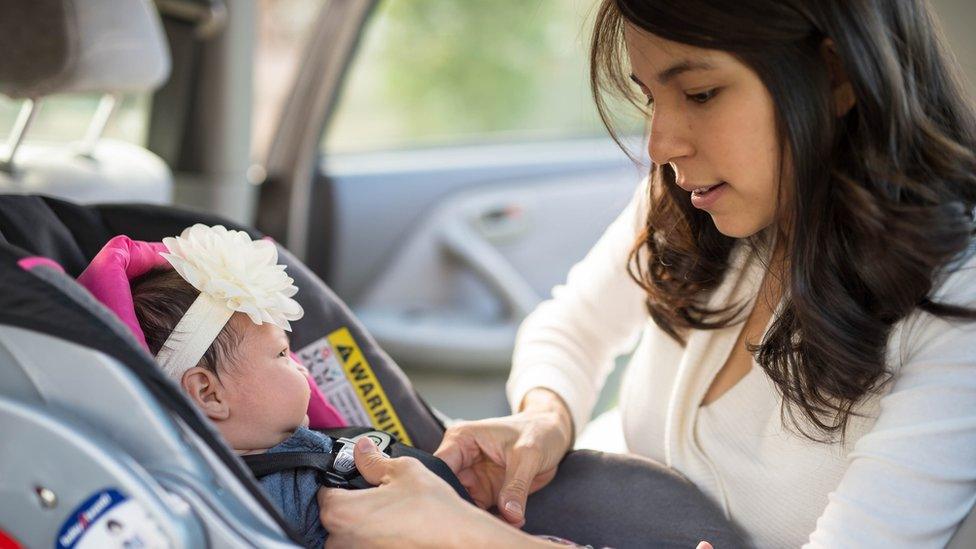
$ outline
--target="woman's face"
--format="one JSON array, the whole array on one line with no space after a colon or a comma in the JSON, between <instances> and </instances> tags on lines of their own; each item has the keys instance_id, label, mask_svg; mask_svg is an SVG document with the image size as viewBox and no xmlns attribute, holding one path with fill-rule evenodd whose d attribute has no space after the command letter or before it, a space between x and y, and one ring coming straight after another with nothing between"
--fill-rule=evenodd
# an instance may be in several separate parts
<instances>
[{"instance_id":1,"label":"woman's face","mask_svg":"<svg viewBox=\"0 0 976 549\"><path fill-rule=\"evenodd\" d=\"M666 40L627 24L625 38L634 80L648 99L653 101L648 148L651 160L658 165L669 164L675 172L677 184L688 193L692 204L710 214L718 230L727 236L741 238L753 235L774 223L780 182L780 149L777 136L773 101L765 86L751 69L726 52L702 49Z\"/></svg>"}]
</instances>

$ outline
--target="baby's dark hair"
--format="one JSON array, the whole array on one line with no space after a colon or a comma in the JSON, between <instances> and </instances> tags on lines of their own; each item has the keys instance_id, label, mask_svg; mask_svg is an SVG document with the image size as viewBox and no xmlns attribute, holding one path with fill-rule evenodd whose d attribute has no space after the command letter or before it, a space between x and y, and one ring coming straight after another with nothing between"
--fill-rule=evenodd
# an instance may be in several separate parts
<instances>
[{"instance_id":1,"label":"baby's dark hair","mask_svg":"<svg viewBox=\"0 0 976 549\"><path fill-rule=\"evenodd\" d=\"M131 289L136 317L143 332L151 354L157 354L179 321L201 293L191 285L174 269L161 268L152 270L132 281ZM228 322L205 353L197 365L203 367L219 376L218 365L224 368L235 360L242 336L234 327L232 322Z\"/></svg>"}]
</instances>

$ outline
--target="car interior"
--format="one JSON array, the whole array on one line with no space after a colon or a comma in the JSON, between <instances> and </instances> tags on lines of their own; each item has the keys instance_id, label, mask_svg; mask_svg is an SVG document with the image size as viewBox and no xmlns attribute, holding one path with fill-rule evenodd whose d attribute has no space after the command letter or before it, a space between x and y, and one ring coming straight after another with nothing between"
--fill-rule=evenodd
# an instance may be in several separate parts
<instances>
[{"instance_id":1,"label":"car interior","mask_svg":"<svg viewBox=\"0 0 976 549\"><path fill-rule=\"evenodd\" d=\"M302 544L244 464L114 315L75 281L106 241L119 234L156 242L194 223L217 224L274 240L306 314L291 335L294 350L309 349L340 331L358 347L412 446L433 453L450 422L508 413L503 390L517 326L584 253L628 199L642 170L597 132L534 139L334 151L329 131L341 127L360 63L373 49L371 33L394 8L374 0L316 0L300 14L307 32L295 48L296 66L257 161L252 136L256 50L254 29L266 2L210 0L16 0L0 5L0 88L11 123L5 148L0 145L0 547L99 546L101 532L86 531L85 513L108 504L158 547L290 547ZM641 489L659 471L652 461L623 454L621 435L607 432L620 372L613 373L594 419L549 486L531 496L525 530L600 546L627 547L651 533L687 548L699 540L658 519ZM74 134L39 140L46 105L82 95L89 106ZM144 101L141 143L108 135L135 101ZM716 548L741 546L739 535L720 527L721 510L702 529ZM947 547L976 547L976 514L972 510Z\"/></svg>"}]
</instances>

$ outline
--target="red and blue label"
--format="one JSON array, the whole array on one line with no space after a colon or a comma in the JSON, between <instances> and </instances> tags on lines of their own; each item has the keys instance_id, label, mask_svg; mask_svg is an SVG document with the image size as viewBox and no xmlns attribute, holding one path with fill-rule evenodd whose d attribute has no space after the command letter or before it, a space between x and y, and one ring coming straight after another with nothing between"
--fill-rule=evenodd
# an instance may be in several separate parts
<instances>
[{"instance_id":1,"label":"red and blue label","mask_svg":"<svg viewBox=\"0 0 976 549\"><path fill-rule=\"evenodd\" d=\"M73 549L88 529L113 508L125 502L128 498L115 489L106 489L93 495L76 508L59 531L55 547L59 549Z\"/></svg>"}]
</instances>

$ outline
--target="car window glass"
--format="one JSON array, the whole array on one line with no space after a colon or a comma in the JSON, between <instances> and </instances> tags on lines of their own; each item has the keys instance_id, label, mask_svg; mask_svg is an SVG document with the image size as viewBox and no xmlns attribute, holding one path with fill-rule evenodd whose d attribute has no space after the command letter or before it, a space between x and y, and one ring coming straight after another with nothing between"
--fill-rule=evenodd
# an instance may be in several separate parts
<instances>
[{"instance_id":1,"label":"car window glass","mask_svg":"<svg viewBox=\"0 0 976 549\"><path fill-rule=\"evenodd\" d=\"M44 142L67 143L83 139L97 109L101 96L97 94L72 94L45 97L38 101L35 117L25 137L25 142ZM117 139L143 146L147 143L147 132L151 98L149 93L122 95L102 137ZM14 126L23 102L0 96L0 135L6 135Z\"/></svg>"},{"instance_id":2,"label":"car window glass","mask_svg":"<svg viewBox=\"0 0 976 549\"><path fill-rule=\"evenodd\" d=\"M256 7L255 61L253 76L253 84L252 155L257 159L266 153L274 136L274 132L284 103L293 85L296 71L302 59L303 49L317 15L327 0L257 0Z\"/></svg>"},{"instance_id":3,"label":"car window glass","mask_svg":"<svg viewBox=\"0 0 976 549\"><path fill-rule=\"evenodd\" d=\"M587 60L588 31L595 11L595 0L503 0L459 2L455 0L385 0L375 9L349 70L322 144L325 153L359 152L437 146L573 138L603 135L604 131L592 103L589 87Z\"/></svg>"}]
</instances>

